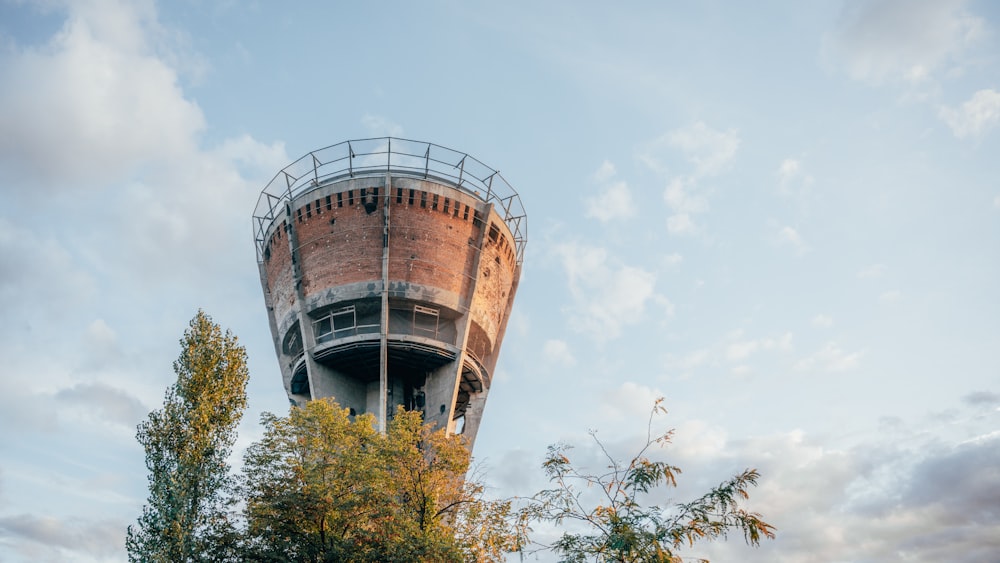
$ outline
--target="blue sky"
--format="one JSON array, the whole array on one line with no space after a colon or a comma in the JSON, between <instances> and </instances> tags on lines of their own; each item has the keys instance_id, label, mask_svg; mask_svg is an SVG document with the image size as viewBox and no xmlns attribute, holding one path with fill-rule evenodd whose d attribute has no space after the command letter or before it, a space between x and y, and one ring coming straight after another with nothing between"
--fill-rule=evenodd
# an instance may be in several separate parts
<instances>
[{"instance_id":1,"label":"blue sky","mask_svg":"<svg viewBox=\"0 0 1000 563\"><path fill-rule=\"evenodd\" d=\"M254 259L250 217L259 191L281 167L311 150L352 138L391 135L428 141L466 152L499 170L520 193L530 221L524 273L474 455L497 495L528 494L545 486L539 464L548 443L570 442L581 463L599 463L586 432L592 428L622 456L642 439L651 402L662 395L671 414L656 423L677 428L674 443L660 454L685 470L674 501L683 501L747 466L764 475L749 505L778 527L778 539L752 551L738 540L692 548L686 555L745 561L983 561L1000 551L1000 168L1000 10L988 1L706 2L383 3L378 5L217 1L0 0L0 357L0 561L124 561L124 530L145 503L146 473L134 426L162 401L183 329L199 307L238 335L251 356L250 402L237 450L259 437L258 414L286 410Z\"/></svg>"}]
</instances>

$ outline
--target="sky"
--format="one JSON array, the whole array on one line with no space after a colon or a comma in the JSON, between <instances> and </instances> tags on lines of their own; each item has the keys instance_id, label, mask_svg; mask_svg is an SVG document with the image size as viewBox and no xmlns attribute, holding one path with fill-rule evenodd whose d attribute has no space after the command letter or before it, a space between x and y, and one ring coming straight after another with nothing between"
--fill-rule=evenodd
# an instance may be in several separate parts
<instances>
[{"instance_id":1,"label":"sky","mask_svg":"<svg viewBox=\"0 0 1000 563\"><path fill-rule=\"evenodd\" d=\"M249 403L233 458L260 436L259 414L287 412L255 261L250 218L259 193L278 170L309 151L350 139L390 135L435 143L468 153L498 170L519 193L529 218L522 279L473 456L495 496L527 495L548 486L540 466L548 444L567 443L581 467L602 468L590 430L621 458L642 444L652 402L661 396L670 414L653 420L654 429L675 428L674 442L653 454L682 468L678 490L664 491L649 502L685 502L748 466L762 473L748 506L777 528L777 539L752 550L739 537L687 549L684 555L753 562L987 561L1000 552L1000 29L1000 6L987 0L904 0L721 2L276 2L224 0L0 0L0 561L125 561L124 535L146 501L146 469L135 426L162 403L184 328L200 307L238 336L250 355Z\"/></svg>"}]
</instances>

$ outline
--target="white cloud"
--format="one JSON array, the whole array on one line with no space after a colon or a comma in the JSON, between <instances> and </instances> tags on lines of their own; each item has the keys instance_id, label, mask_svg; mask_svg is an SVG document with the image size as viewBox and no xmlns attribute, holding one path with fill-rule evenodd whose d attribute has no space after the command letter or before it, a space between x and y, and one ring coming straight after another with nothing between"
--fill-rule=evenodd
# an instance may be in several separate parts
<instances>
[{"instance_id":1,"label":"white cloud","mask_svg":"<svg viewBox=\"0 0 1000 563\"><path fill-rule=\"evenodd\" d=\"M815 327L820 328L830 328L833 324L833 320L830 316L822 314L818 314L811 320L811 324Z\"/></svg>"},{"instance_id":2,"label":"white cloud","mask_svg":"<svg viewBox=\"0 0 1000 563\"><path fill-rule=\"evenodd\" d=\"M697 232L697 228L689 214L684 213L670 215L667 219L667 229L671 234L684 235L689 235Z\"/></svg>"},{"instance_id":3,"label":"white cloud","mask_svg":"<svg viewBox=\"0 0 1000 563\"><path fill-rule=\"evenodd\" d=\"M76 384L72 387L60 390L55 396L58 401L76 410L86 418L97 418L126 427L131 434L136 425L143 419L148 412L148 408L134 396L118 388L100 382Z\"/></svg>"},{"instance_id":4,"label":"white cloud","mask_svg":"<svg viewBox=\"0 0 1000 563\"><path fill-rule=\"evenodd\" d=\"M629 218L635 214L636 207L626 181L617 181L604 186L598 195L585 199L587 209L586 216L595 218L603 222L607 222L612 220Z\"/></svg>"},{"instance_id":5,"label":"white cloud","mask_svg":"<svg viewBox=\"0 0 1000 563\"><path fill-rule=\"evenodd\" d=\"M801 174L801 166L798 160L790 158L783 160L778 169L777 173L781 184L784 185L796 178Z\"/></svg>"},{"instance_id":6,"label":"white cloud","mask_svg":"<svg viewBox=\"0 0 1000 563\"><path fill-rule=\"evenodd\" d=\"M726 131L716 130L699 121L688 127L674 130L668 133L664 138L668 146L680 150L687 161L694 165L695 169L694 175L698 177L716 175L723 171L734 157L741 142L738 133L733 129Z\"/></svg>"},{"instance_id":7,"label":"white cloud","mask_svg":"<svg viewBox=\"0 0 1000 563\"><path fill-rule=\"evenodd\" d=\"M863 352L846 352L835 342L831 341L826 343L820 350L796 363L794 368L804 371L814 371L839 372L851 370L857 367Z\"/></svg>"},{"instance_id":8,"label":"white cloud","mask_svg":"<svg viewBox=\"0 0 1000 563\"><path fill-rule=\"evenodd\" d=\"M550 339L545 342L543 346L543 355L548 362L565 366L571 366L575 364L576 360L566 341L557 339Z\"/></svg>"},{"instance_id":9,"label":"white cloud","mask_svg":"<svg viewBox=\"0 0 1000 563\"><path fill-rule=\"evenodd\" d=\"M82 557L93 557L89 560L104 560L119 555L125 540L125 523L118 521L94 521L78 518L61 519L50 517L42 517L28 514L0 516L0 532L17 546L22 555L28 560L37 561L78 560Z\"/></svg>"},{"instance_id":10,"label":"white cloud","mask_svg":"<svg viewBox=\"0 0 1000 563\"><path fill-rule=\"evenodd\" d=\"M883 264L874 264L861 270L857 274L857 278L868 279L879 278L884 275L888 268Z\"/></svg>"},{"instance_id":11,"label":"white cloud","mask_svg":"<svg viewBox=\"0 0 1000 563\"><path fill-rule=\"evenodd\" d=\"M675 252L665 256L663 261L666 266L671 267L679 265L683 260L683 256L680 254Z\"/></svg>"},{"instance_id":12,"label":"white cloud","mask_svg":"<svg viewBox=\"0 0 1000 563\"><path fill-rule=\"evenodd\" d=\"M793 336L792 333L788 332L779 337L775 338L771 337L767 338L743 340L737 340L727 345L726 352L726 358L732 362L745 360L757 351L790 350Z\"/></svg>"},{"instance_id":13,"label":"white cloud","mask_svg":"<svg viewBox=\"0 0 1000 563\"><path fill-rule=\"evenodd\" d=\"M672 130L649 145L639 157L649 168L665 176L669 176L668 167L665 163L672 152L679 151L683 157L693 168L688 174L670 176L662 196L670 212L667 219L668 233L679 235L690 235L698 232L699 227L695 220L696 215L708 211L708 198L700 182L707 177L717 175L724 171L735 156L741 141L736 130L722 131L713 129L702 122L697 122L689 127Z\"/></svg>"},{"instance_id":14,"label":"white cloud","mask_svg":"<svg viewBox=\"0 0 1000 563\"><path fill-rule=\"evenodd\" d=\"M892 289L894 290L888 290L879 295L879 301L883 303L892 303L897 302L903 298L902 293L898 290Z\"/></svg>"},{"instance_id":15,"label":"white cloud","mask_svg":"<svg viewBox=\"0 0 1000 563\"><path fill-rule=\"evenodd\" d=\"M894 81L920 82L940 69L955 66L966 49L984 36L985 21L967 12L964 0L874 0L869 2L847 3L838 28L824 41L826 54L843 62L851 78L875 83Z\"/></svg>"},{"instance_id":16,"label":"white cloud","mask_svg":"<svg viewBox=\"0 0 1000 563\"><path fill-rule=\"evenodd\" d=\"M568 311L570 321L575 329L589 334L599 340L611 340L618 337L625 326L637 323L642 319L650 302L663 305L667 315L670 311L669 301L655 293L656 275L640 268L616 263L608 257L607 249L576 243L566 243L555 246L555 251L562 263L568 279L569 292L574 301Z\"/></svg>"},{"instance_id":17,"label":"white cloud","mask_svg":"<svg viewBox=\"0 0 1000 563\"><path fill-rule=\"evenodd\" d=\"M708 210L708 203L706 198L697 191L698 187L696 181L690 177L676 177L668 183L663 195L665 203L672 212L667 219L667 229L672 234L685 235L697 233L698 228L693 219L693 215L702 213Z\"/></svg>"},{"instance_id":18,"label":"white cloud","mask_svg":"<svg viewBox=\"0 0 1000 563\"><path fill-rule=\"evenodd\" d=\"M782 161L777 170L779 192L783 194L793 194L797 192L801 193L802 191L813 183L813 178L804 172L801 162L793 158L787 158Z\"/></svg>"},{"instance_id":19,"label":"white cloud","mask_svg":"<svg viewBox=\"0 0 1000 563\"><path fill-rule=\"evenodd\" d=\"M794 250L796 254L801 255L806 253L810 250L809 246L797 231L793 228L789 226L785 226L778 230L777 238L779 242L784 245L789 246Z\"/></svg>"},{"instance_id":20,"label":"white cloud","mask_svg":"<svg viewBox=\"0 0 1000 563\"><path fill-rule=\"evenodd\" d=\"M71 252L59 241L51 235L43 237L0 216L0 305L9 320L13 320L18 313L26 313L30 306L31 317L37 320L40 313L43 318L64 314L68 310L78 308L96 293L96 282L93 277L79 266Z\"/></svg>"},{"instance_id":21,"label":"white cloud","mask_svg":"<svg viewBox=\"0 0 1000 563\"><path fill-rule=\"evenodd\" d=\"M132 4L72 3L74 14L59 33L44 47L6 54L0 62L6 69L0 77L0 131L0 162L31 177L46 179L41 187L75 189L90 183L117 179L143 163L192 150L196 135L205 125L200 109L182 95L176 72L153 55L142 37L149 31L148 8L137 10Z\"/></svg>"},{"instance_id":22,"label":"white cloud","mask_svg":"<svg viewBox=\"0 0 1000 563\"><path fill-rule=\"evenodd\" d=\"M623 420L633 418L639 419L650 412L654 405L656 400L664 396L660 390L628 381L615 388L603 391L600 397L600 408L602 416L614 420Z\"/></svg>"},{"instance_id":23,"label":"white cloud","mask_svg":"<svg viewBox=\"0 0 1000 563\"><path fill-rule=\"evenodd\" d=\"M939 114L957 138L979 137L1000 123L1000 92L992 89L986 89L978 91L967 101L957 108L945 107L940 108Z\"/></svg>"},{"instance_id":24,"label":"white cloud","mask_svg":"<svg viewBox=\"0 0 1000 563\"><path fill-rule=\"evenodd\" d=\"M684 356L678 364L682 369L692 369L705 364L709 358L709 353L708 349L699 349Z\"/></svg>"},{"instance_id":25,"label":"white cloud","mask_svg":"<svg viewBox=\"0 0 1000 563\"><path fill-rule=\"evenodd\" d=\"M404 131L402 126L388 118L383 116L370 114L365 114L362 118L362 124L369 132L373 136L382 136L401 137Z\"/></svg>"},{"instance_id":26,"label":"white cloud","mask_svg":"<svg viewBox=\"0 0 1000 563\"><path fill-rule=\"evenodd\" d=\"M663 197L669 208L680 213L698 213L706 211L708 208L707 200L700 194L694 193L696 186L692 178L688 177L677 177L670 182L664 192Z\"/></svg>"},{"instance_id":27,"label":"white cloud","mask_svg":"<svg viewBox=\"0 0 1000 563\"><path fill-rule=\"evenodd\" d=\"M723 454L727 446L728 440L727 432L723 428L709 424L701 420L694 419L683 422L676 428L667 451L670 458L676 457L688 461L695 459L705 460L715 458Z\"/></svg>"},{"instance_id":28,"label":"white cloud","mask_svg":"<svg viewBox=\"0 0 1000 563\"><path fill-rule=\"evenodd\" d=\"M594 182L603 183L611 180L616 174L616 168L614 164L608 160L604 160L599 168L593 175Z\"/></svg>"}]
</instances>

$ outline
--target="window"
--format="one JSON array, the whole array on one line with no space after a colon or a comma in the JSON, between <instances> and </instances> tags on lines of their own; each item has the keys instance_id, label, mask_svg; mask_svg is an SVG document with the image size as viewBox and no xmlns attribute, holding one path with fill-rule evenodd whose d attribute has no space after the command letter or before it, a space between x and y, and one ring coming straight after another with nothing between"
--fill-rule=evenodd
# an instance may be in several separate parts
<instances>
[{"instance_id":1,"label":"window","mask_svg":"<svg viewBox=\"0 0 1000 563\"><path fill-rule=\"evenodd\" d=\"M321 317L313 321L315 335L317 343L322 343L341 338L369 333L377 333L380 325L377 310L370 307L363 307L360 317L355 305L351 305L330 310L321 314Z\"/></svg>"},{"instance_id":2,"label":"window","mask_svg":"<svg viewBox=\"0 0 1000 563\"><path fill-rule=\"evenodd\" d=\"M423 336L431 338L437 338L438 332L439 311L436 309L425 307L418 305L414 305L413 314L413 332L415 336Z\"/></svg>"},{"instance_id":3,"label":"window","mask_svg":"<svg viewBox=\"0 0 1000 563\"><path fill-rule=\"evenodd\" d=\"M316 338L317 342L320 343L328 341L332 339L332 321L330 317L326 317L314 322Z\"/></svg>"},{"instance_id":4,"label":"window","mask_svg":"<svg viewBox=\"0 0 1000 563\"><path fill-rule=\"evenodd\" d=\"M353 305L335 310L330 313L330 317L333 327L333 332L335 336L345 336L347 331L353 331L356 326L356 311Z\"/></svg>"},{"instance_id":5,"label":"window","mask_svg":"<svg viewBox=\"0 0 1000 563\"><path fill-rule=\"evenodd\" d=\"M290 390L292 394L301 395L309 395L309 386L307 377L305 373L297 373L292 379L290 383Z\"/></svg>"}]
</instances>

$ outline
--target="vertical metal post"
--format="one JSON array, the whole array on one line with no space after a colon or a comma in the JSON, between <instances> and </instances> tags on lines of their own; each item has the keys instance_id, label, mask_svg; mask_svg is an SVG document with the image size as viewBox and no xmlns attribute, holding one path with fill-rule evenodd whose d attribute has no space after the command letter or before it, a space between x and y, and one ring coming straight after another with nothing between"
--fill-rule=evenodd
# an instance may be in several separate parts
<instances>
[{"instance_id":1,"label":"vertical metal post","mask_svg":"<svg viewBox=\"0 0 1000 563\"><path fill-rule=\"evenodd\" d=\"M387 169L385 180L383 214L384 218L383 227L382 272L382 292L380 334L380 362L379 385L379 405L378 422L379 432L384 434L387 430L387 416L388 374L387 358L389 314L389 243L391 174Z\"/></svg>"},{"instance_id":2,"label":"vertical metal post","mask_svg":"<svg viewBox=\"0 0 1000 563\"><path fill-rule=\"evenodd\" d=\"M292 262L293 278L296 294L294 309L297 315L300 333L303 343L303 349L310 400L317 398L315 383L318 370L313 355L315 344L315 337L311 320L305 309L305 298L303 284L303 271L297 231L292 210L292 201L289 197L285 204L285 217L289 249Z\"/></svg>"}]
</instances>

